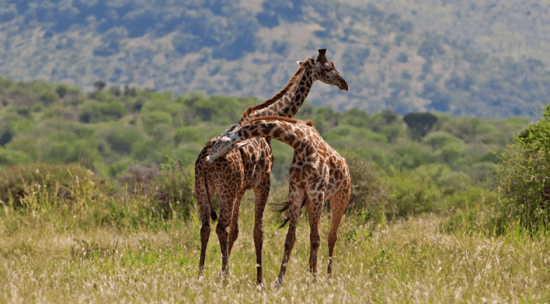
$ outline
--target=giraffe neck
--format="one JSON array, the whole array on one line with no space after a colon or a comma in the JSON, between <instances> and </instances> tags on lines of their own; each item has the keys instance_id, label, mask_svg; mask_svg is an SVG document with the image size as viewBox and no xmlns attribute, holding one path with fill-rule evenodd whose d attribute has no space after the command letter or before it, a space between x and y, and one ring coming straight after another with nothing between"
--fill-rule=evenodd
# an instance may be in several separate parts
<instances>
[{"instance_id":1,"label":"giraffe neck","mask_svg":"<svg viewBox=\"0 0 550 304\"><path fill-rule=\"evenodd\" d=\"M247 110L241 119L241 124L251 120L257 117L271 116L292 117L296 114L306 98L313 84L313 71L308 63L304 63L304 67L302 72L291 79L285 88L275 95L274 98L281 96L274 101L268 104L264 107L252 107Z\"/></svg>"},{"instance_id":2,"label":"giraffe neck","mask_svg":"<svg viewBox=\"0 0 550 304\"><path fill-rule=\"evenodd\" d=\"M313 145L306 139L308 131L304 128L312 128L303 122L299 122L292 119L279 119L277 120L260 120L257 122L247 124L238 129L234 138L235 144L248 139L256 137L269 137L280 141L288 145L296 151L309 150L313 152ZM316 132L316 130L310 130L310 132Z\"/></svg>"}]
</instances>

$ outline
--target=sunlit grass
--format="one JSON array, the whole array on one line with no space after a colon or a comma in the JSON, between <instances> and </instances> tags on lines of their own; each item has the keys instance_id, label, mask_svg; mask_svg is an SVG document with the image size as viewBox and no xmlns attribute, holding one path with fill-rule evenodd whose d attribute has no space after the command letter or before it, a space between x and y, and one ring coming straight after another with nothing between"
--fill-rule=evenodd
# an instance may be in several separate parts
<instances>
[{"instance_id":1,"label":"sunlit grass","mask_svg":"<svg viewBox=\"0 0 550 304\"><path fill-rule=\"evenodd\" d=\"M35 221L32 214L19 217L21 229L0 229L0 303L53 302L57 303L100 302L256 303L261 302L294 303L314 302L323 303L405 302L416 303L438 302L443 303L461 302L482 303L547 302L550 298L550 247L546 237L531 238L518 231L511 231L500 237L492 238L480 233L444 233L441 228L446 219L432 215L390 223L383 227L362 224L353 216L345 217L339 233L332 278L327 279L326 272L327 259L326 238L329 226L329 215L325 214L322 223L322 243L319 260L320 272L315 283L307 272L309 252L309 230L306 220L302 217L297 233L298 239L292 254L284 284L281 288L273 287L282 257L286 229L277 229L275 215L266 212L264 248L264 288L260 290L255 286L255 258L252 233L253 221L253 205L246 199L241 208L241 231L230 259L230 276L224 280L218 276L221 268L220 252L216 234L211 234L203 280L197 280L200 243L198 221L194 218L187 222L171 220L158 229L143 228L125 229L96 225L83 229L68 229L53 223L63 218ZM7 219L3 216L0 223L5 227Z\"/></svg>"}]
</instances>

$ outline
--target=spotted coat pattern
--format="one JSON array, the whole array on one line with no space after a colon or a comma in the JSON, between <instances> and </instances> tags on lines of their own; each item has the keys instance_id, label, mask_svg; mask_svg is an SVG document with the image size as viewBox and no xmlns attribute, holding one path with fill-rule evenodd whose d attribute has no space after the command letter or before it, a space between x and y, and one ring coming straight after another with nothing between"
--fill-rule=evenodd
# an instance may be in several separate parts
<instances>
[{"instance_id":1,"label":"spotted coat pattern","mask_svg":"<svg viewBox=\"0 0 550 304\"><path fill-rule=\"evenodd\" d=\"M241 143L252 138L269 137L283 142L294 149L294 156L289 172L289 206L290 224L286 239L283 259L277 283L282 283L291 251L295 243L295 231L302 204L305 198L310 226L310 272L315 275L317 271L317 252L320 245L320 218L323 205L327 199L330 203L330 208L332 215L332 222L328 237L329 261L327 272L331 274L332 259L337 238L337 230L349 202L351 185L349 170L345 159L335 150L323 140L311 121L306 122L283 117L269 116L255 118L242 125L230 127L214 144L210 153L204 161L208 164L214 162L236 147Z\"/></svg>"},{"instance_id":2,"label":"spotted coat pattern","mask_svg":"<svg viewBox=\"0 0 550 304\"><path fill-rule=\"evenodd\" d=\"M262 284L262 277L263 215L267 198L270 190L270 181L271 171L274 159L271 149L269 138L257 137L242 142L240 146L217 159L208 167L203 160L211 153L213 143L222 138L218 136L209 141L199 154L195 163L195 187L197 200L200 208L201 230L201 249L199 271L200 275L204 266L206 249L210 233L210 218L215 219L211 203L216 192L220 202L220 214L216 230L220 244L222 256L222 272L226 272L230 253L233 245L238 236L238 217L241 200L247 190L253 189L255 193L255 216L254 237L257 265L257 283ZM333 63L327 60L325 53L326 49L321 49L317 58L311 58L299 63L300 67L286 86L271 98L257 105L249 107L243 114L238 126L257 117L272 115L291 117L295 115L303 103L316 79L330 85L335 85L344 90L348 90L348 85L345 79L340 76Z\"/></svg>"}]
</instances>

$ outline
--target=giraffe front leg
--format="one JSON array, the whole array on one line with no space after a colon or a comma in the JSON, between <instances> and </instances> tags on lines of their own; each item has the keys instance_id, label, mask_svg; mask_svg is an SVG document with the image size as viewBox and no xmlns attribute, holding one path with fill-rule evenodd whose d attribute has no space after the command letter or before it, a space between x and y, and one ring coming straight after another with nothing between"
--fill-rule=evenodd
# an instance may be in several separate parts
<instances>
[{"instance_id":1,"label":"giraffe front leg","mask_svg":"<svg viewBox=\"0 0 550 304\"><path fill-rule=\"evenodd\" d=\"M279 275L276 281L276 286L280 286L282 284L286 271L291 252L294 246L296 239L295 234L298 220L300 213L301 207L305 194L303 190L299 189L292 189L295 188L291 185L291 190L289 196L289 214L290 218L289 222L289 226L285 242L285 246L284 253Z\"/></svg>"},{"instance_id":2,"label":"giraffe front leg","mask_svg":"<svg viewBox=\"0 0 550 304\"><path fill-rule=\"evenodd\" d=\"M256 253L256 257L257 263L256 262L257 274L257 285L262 285L263 279L262 259L263 237L263 216L266 204L270 189L270 178L267 178L261 185L254 189L255 191L255 212L254 235L254 241Z\"/></svg>"}]
</instances>

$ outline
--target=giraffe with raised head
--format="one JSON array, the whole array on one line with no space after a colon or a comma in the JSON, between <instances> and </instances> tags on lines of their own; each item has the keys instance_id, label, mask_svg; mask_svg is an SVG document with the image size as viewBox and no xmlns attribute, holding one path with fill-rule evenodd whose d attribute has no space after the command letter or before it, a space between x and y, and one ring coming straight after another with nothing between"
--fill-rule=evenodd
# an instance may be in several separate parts
<instances>
[{"instance_id":1,"label":"giraffe with raised head","mask_svg":"<svg viewBox=\"0 0 550 304\"><path fill-rule=\"evenodd\" d=\"M210 153L204 161L210 165L244 141L254 138L263 137L269 137L283 142L294 149L294 156L289 172L289 196L288 207L290 221L285 243L284 254L279 275L276 284L281 284L286 271L287 264L296 239L295 232L303 201L305 201L310 225L310 272L315 276L317 272L317 252L320 245L320 221L322 208L325 201L329 200L332 219L331 227L328 236L328 246L329 260L327 272L331 274L332 259L337 238L337 232L340 222L349 203L351 184L349 171L345 158L324 141L310 120L306 122L289 118L272 116L254 118L241 125L233 125L220 136L215 142Z\"/></svg>"},{"instance_id":2,"label":"giraffe with raised head","mask_svg":"<svg viewBox=\"0 0 550 304\"><path fill-rule=\"evenodd\" d=\"M216 192L220 201L220 215L216 229L222 255L222 273L226 272L230 253L233 245L238 236L238 217L241 200L247 190L253 189L255 193L255 211L254 240L257 264L257 283L262 284L262 258L263 234L262 222L265 206L270 189L270 183L271 171L274 159L271 149L269 138L258 137L242 142L237 149L234 149L207 166L204 161L206 156L211 153L212 145L220 136L210 140L199 154L195 163L195 187L197 200L200 208L201 230L201 248L199 270L199 277L204 267L206 250L210 232L210 218L216 220L216 215L212 208L212 200ZM303 62L299 62L300 67L283 89L271 98L257 105L249 107L242 115L239 124L243 124L256 117L271 115L290 117L294 116L303 103L316 79L328 85L335 85L342 90L348 90L348 85L345 79L340 76L333 63L327 60L326 49L320 49L317 58L309 58Z\"/></svg>"}]
</instances>

